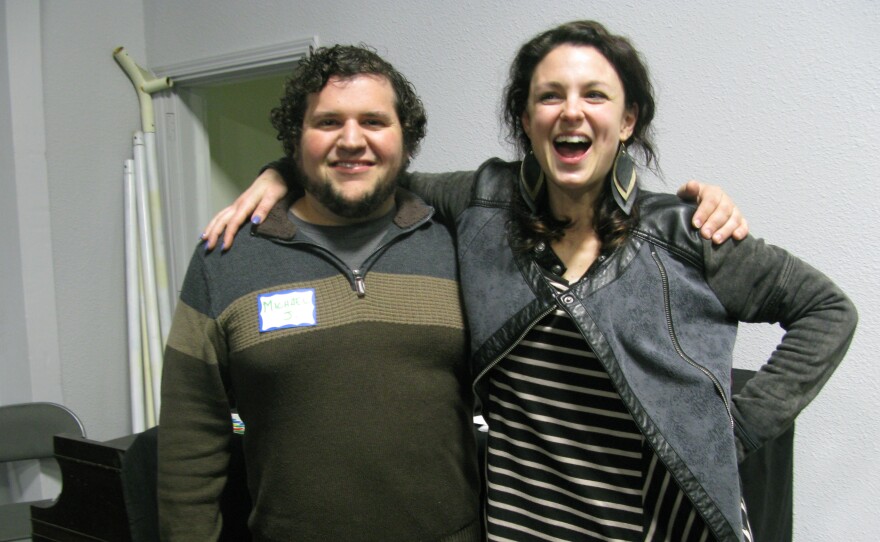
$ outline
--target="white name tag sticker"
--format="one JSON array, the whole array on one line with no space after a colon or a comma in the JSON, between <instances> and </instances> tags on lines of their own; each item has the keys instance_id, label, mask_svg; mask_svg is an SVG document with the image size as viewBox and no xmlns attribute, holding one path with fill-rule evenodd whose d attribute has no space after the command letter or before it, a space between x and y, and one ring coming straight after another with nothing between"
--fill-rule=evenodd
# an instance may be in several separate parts
<instances>
[{"instance_id":1,"label":"white name tag sticker","mask_svg":"<svg viewBox=\"0 0 880 542\"><path fill-rule=\"evenodd\" d=\"M258 295L259 324L261 333L279 329L317 325L316 314L315 289L307 288L281 291Z\"/></svg>"}]
</instances>

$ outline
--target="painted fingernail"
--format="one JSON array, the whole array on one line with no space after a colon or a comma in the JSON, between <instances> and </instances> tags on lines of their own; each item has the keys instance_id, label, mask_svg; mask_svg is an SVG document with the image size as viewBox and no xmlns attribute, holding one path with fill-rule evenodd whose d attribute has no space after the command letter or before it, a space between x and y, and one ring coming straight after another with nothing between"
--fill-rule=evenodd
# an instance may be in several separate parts
<instances>
[{"instance_id":1,"label":"painted fingernail","mask_svg":"<svg viewBox=\"0 0 880 542\"><path fill-rule=\"evenodd\" d=\"M251 221L254 225L257 225L261 223L261 218L258 216L254 216Z\"/></svg>"},{"instance_id":2,"label":"painted fingernail","mask_svg":"<svg viewBox=\"0 0 880 542\"><path fill-rule=\"evenodd\" d=\"M205 240L207 236L208 235L204 232L199 235L199 239L204 240Z\"/></svg>"},{"instance_id":3,"label":"painted fingernail","mask_svg":"<svg viewBox=\"0 0 880 542\"><path fill-rule=\"evenodd\" d=\"M224 251L226 247L225 246L225 241L223 242L221 242L221 246L220 247L221 251Z\"/></svg>"}]
</instances>

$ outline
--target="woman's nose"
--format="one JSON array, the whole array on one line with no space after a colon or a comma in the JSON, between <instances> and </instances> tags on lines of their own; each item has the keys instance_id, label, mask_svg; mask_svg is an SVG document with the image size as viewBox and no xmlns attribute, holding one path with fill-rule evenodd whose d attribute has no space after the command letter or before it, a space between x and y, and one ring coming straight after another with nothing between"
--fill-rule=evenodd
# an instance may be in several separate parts
<instances>
[{"instance_id":1,"label":"woman's nose","mask_svg":"<svg viewBox=\"0 0 880 542\"><path fill-rule=\"evenodd\" d=\"M583 117L583 113L580 102L581 101L569 98L563 103L562 118L570 121L575 120L579 120Z\"/></svg>"}]
</instances>

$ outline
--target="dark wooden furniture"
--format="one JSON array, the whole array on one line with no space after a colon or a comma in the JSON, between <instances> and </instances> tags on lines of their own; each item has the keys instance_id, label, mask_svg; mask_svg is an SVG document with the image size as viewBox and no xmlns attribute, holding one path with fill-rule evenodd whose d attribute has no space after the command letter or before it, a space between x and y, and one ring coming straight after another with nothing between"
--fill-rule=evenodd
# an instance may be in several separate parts
<instances>
[{"instance_id":1,"label":"dark wooden furniture","mask_svg":"<svg viewBox=\"0 0 880 542\"><path fill-rule=\"evenodd\" d=\"M62 479L62 491L54 505L47 507L33 506L31 510L32 542L77 542L84 541L129 542L131 538L121 476L122 459L128 447L134 439L134 435L107 442L98 442L75 436L59 435L54 437L55 457L61 467Z\"/></svg>"},{"instance_id":2,"label":"dark wooden furniture","mask_svg":"<svg viewBox=\"0 0 880 542\"><path fill-rule=\"evenodd\" d=\"M106 442L98 442L73 436L59 435L55 437L55 457L62 471L62 491L54 505L48 507L31 506L32 542L155 542L159 540L156 495L156 465L157 427L141 433ZM251 538L246 526L251 504L246 484L240 437L234 437L232 443L229 478L221 500L221 511L225 520L220 542L247 542Z\"/></svg>"}]
</instances>

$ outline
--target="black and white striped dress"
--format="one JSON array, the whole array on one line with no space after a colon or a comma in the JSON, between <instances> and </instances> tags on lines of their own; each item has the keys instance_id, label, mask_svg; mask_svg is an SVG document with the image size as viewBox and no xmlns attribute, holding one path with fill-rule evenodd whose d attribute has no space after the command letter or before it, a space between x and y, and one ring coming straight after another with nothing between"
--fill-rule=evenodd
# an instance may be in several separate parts
<instances>
[{"instance_id":1,"label":"black and white striped dress","mask_svg":"<svg viewBox=\"0 0 880 542\"><path fill-rule=\"evenodd\" d=\"M559 540L649 542L661 541L690 542L713 540L710 530L646 443L604 370L566 312L558 309L539 322L509 354L488 374L490 400L484 413L489 426L487 468L487 527L489 541ZM743 506L744 540L751 540Z\"/></svg>"}]
</instances>

